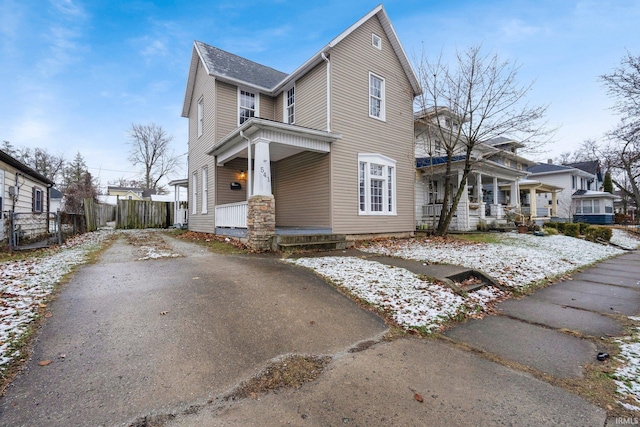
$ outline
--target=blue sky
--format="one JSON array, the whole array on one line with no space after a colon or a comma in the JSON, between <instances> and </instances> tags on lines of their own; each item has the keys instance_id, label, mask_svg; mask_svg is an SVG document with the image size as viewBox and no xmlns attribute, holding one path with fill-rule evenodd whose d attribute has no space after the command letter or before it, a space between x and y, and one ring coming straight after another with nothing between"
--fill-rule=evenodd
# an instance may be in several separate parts
<instances>
[{"instance_id":1,"label":"blue sky","mask_svg":"<svg viewBox=\"0 0 640 427\"><path fill-rule=\"evenodd\" d=\"M329 0L315 4L295 0L251 1L216 1L0 0L0 140L7 140L16 146L44 147L71 160L78 150L104 187L109 179L139 177L127 160L127 132L133 122L161 124L175 138L172 146L181 155L187 151L187 120L180 116L193 40L199 40L282 71L291 72L333 38L375 7L379 2L360 0ZM539 156L539 161L576 148L586 139L598 139L618 121L609 108L612 104L597 77L614 69L627 50L640 56L640 1L509 0L469 1L394 0L383 3L408 56L418 55L423 47L428 55L450 57L454 51L482 43L485 53L498 53L501 58L515 60L520 64L519 81L523 84L536 80L529 99L533 104L550 104L547 118L552 126L561 126L547 152ZM183 177L184 169L171 178Z\"/></svg>"}]
</instances>

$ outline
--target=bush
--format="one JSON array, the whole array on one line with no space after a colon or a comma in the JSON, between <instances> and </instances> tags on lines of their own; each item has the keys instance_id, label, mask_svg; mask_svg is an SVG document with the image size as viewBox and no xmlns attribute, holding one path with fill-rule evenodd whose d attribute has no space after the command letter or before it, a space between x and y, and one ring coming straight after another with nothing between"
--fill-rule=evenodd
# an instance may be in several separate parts
<instances>
[{"instance_id":1,"label":"bush","mask_svg":"<svg viewBox=\"0 0 640 427\"><path fill-rule=\"evenodd\" d=\"M558 227L558 223L554 222L547 222L542 225L546 228L556 229L556 231Z\"/></svg>"},{"instance_id":2,"label":"bush","mask_svg":"<svg viewBox=\"0 0 640 427\"><path fill-rule=\"evenodd\" d=\"M574 237L579 237L579 235L580 227L578 223L566 223L564 227L564 234L565 236Z\"/></svg>"},{"instance_id":3,"label":"bush","mask_svg":"<svg viewBox=\"0 0 640 427\"><path fill-rule=\"evenodd\" d=\"M581 222L578 223L579 227L579 234L581 235L585 235L587 230L590 226L590 224L589 224Z\"/></svg>"},{"instance_id":4,"label":"bush","mask_svg":"<svg viewBox=\"0 0 640 427\"><path fill-rule=\"evenodd\" d=\"M548 235L550 236L557 235L559 234L558 230L554 227L545 227L545 228L544 232Z\"/></svg>"},{"instance_id":5,"label":"bush","mask_svg":"<svg viewBox=\"0 0 640 427\"><path fill-rule=\"evenodd\" d=\"M612 232L611 228L607 227L598 226L596 227L589 227L586 231L585 235L587 240L594 242L600 239L605 240L603 241L609 242L612 236Z\"/></svg>"},{"instance_id":6,"label":"bush","mask_svg":"<svg viewBox=\"0 0 640 427\"><path fill-rule=\"evenodd\" d=\"M557 224L557 228L559 232L564 233L565 229L565 227L567 223L563 222L559 222L555 224Z\"/></svg>"}]
</instances>

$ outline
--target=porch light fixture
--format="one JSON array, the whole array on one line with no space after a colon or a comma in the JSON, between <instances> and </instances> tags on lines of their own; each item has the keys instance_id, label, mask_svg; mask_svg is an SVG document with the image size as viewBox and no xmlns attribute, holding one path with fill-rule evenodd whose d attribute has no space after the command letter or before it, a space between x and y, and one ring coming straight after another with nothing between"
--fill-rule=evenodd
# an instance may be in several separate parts
<instances>
[{"instance_id":1,"label":"porch light fixture","mask_svg":"<svg viewBox=\"0 0 640 427\"><path fill-rule=\"evenodd\" d=\"M239 173L239 178L242 180L246 179L245 178L245 172L242 170L240 170Z\"/></svg>"}]
</instances>

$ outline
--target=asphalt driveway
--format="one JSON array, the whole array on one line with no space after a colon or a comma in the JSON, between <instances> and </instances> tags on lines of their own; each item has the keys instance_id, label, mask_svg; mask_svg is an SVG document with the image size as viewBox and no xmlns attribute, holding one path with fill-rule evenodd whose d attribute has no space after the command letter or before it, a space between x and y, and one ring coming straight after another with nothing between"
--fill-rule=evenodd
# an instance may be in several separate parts
<instances>
[{"instance_id":1,"label":"asphalt driveway","mask_svg":"<svg viewBox=\"0 0 640 427\"><path fill-rule=\"evenodd\" d=\"M274 357L289 353L324 355L344 351L360 341L377 338L386 331L386 326L378 317L358 307L309 271L289 266L272 257L216 255L194 244L173 241L174 249L185 257L160 260L135 261L134 249L121 238L102 255L98 263L81 268L50 306L53 316L47 320L38 335L33 355L26 368L8 389L0 402L0 424L4 426L71 426L126 425L145 414L172 412L213 398L228 391L241 380L250 377ZM52 360L49 366L38 366L41 360Z\"/></svg>"}]
</instances>

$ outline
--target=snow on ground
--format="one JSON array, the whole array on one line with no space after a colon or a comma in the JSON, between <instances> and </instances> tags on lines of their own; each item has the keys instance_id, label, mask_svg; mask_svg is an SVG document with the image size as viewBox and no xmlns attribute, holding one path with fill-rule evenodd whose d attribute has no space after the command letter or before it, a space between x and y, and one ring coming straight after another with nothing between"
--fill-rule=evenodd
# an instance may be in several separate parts
<instances>
[{"instance_id":1,"label":"snow on ground","mask_svg":"<svg viewBox=\"0 0 640 427\"><path fill-rule=\"evenodd\" d=\"M633 404L625 402L618 402L628 410L640 411L640 328L635 328L636 332L631 336L616 341L620 344L620 352L617 358L621 365L616 370L614 374L614 379L617 386L618 393L622 395L631 397ZM639 317L630 317L631 320L640 321Z\"/></svg>"},{"instance_id":2,"label":"snow on ground","mask_svg":"<svg viewBox=\"0 0 640 427\"><path fill-rule=\"evenodd\" d=\"M630 249L636 249L640 247L640 236L636 234L633 234L624 230L613 228L612 233L611 243L615 244L623 248Z\"/></svg>"},{"instance_id":3,"label":"snow on ground","mask_svg":"<svg viewBox=\"0 0 640 427\"><path fill-rule=\"evenodd\" d=\"M376 242L367 247L359 248L363 251L433 263L458 265L483 271L498 280L501 284L514 288L521 288L571 271L575 269L624 252L620 249L561 235L540 237L528 234L505 233L494 235L499 243L473 243L450 239L419 240L413 239L380 242Z\"/></svg>"},{"instance_id":4,"label":"snow on ground","mask_svg":"<svg viewBox=\"0 0 640 427\"><path fill-rule=\"evenodd\" d=\"M295 264L311 268L334 283L345 288L354 295L370 303L388 314L399 324L405 327L419 327L430 333L447 320L461 313L473 313L481 309L485 309L490 301L504 297L504 292L492 287L485 288L481 291L471 294L469 298L464 298L454 293L451 289L422 279L407 270L353 257L322 257L320 258L302 258L289 261Z\"/></svg>"},{"instance_id":5,"label":"snow on ground","mask_svg":"<svg viewBox=\"0 0 640 427\"><path fill-rule=\"evenodd\" d=\"M18 352L13 350L12 346L19 340L26 331L29 324L37 314L39 309L45 307L44 303L58 282L76 266L85 263L89 254L100 247L106 238L113 233L109 230L101 230L69 238L59 249L52 250L50 254L39 257L34 257L22 260L5 262L0 264L1 277L0 282L0 372L5 368L7 363L19 356Z\"/></svg>"}]
</instances>

